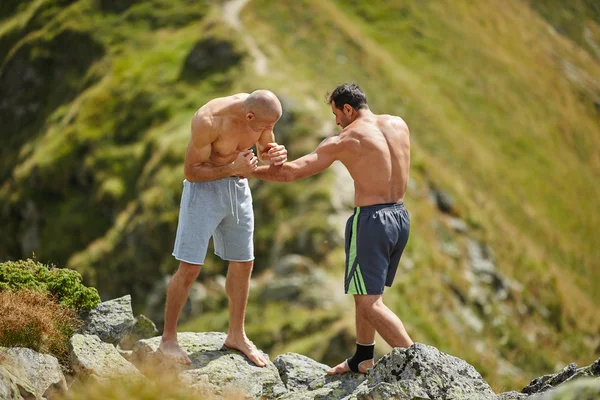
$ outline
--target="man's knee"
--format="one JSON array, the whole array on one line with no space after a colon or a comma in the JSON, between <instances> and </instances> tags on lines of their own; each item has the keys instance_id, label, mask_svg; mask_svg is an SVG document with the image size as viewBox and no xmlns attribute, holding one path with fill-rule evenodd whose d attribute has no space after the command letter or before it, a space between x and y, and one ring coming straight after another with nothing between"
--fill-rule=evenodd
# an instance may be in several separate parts
<instances>
[{"instance_id":1,"label":"man's knee","mask_svg":"<svg viewBox=\"0 0 600 400\"><path fill-rule=\"evenodd\" d=\"M238 268L246 270L250 269L250 271L253 267L253 265L254 261L245 261L241 262L235 261L230 261L229 263L229 267L232 268Z\"/></svg>"},{"instance_id":2,"label":"man's knee","mask_svg":"<svg viewBox=\"0 0 600 400\"><path fill-rule=\"evenodd\" d=\"M360 312L364 314L368 314L374 311L376 307L382 304L382 295L354 295L356 309Z\"/></svg>"},{"instance_id":3,"label":"man's knee","mask_svg":"<svg viewBox=\"0 0 600 400\"><path fill-rule=\"evenodd\" d=\"M194 282L197 278L199 274L201 269L201 265L187 263L182 261L179 266L177 273L181 275L184 280L186 284L190 284Z\"/></svg>"}]
</instances>

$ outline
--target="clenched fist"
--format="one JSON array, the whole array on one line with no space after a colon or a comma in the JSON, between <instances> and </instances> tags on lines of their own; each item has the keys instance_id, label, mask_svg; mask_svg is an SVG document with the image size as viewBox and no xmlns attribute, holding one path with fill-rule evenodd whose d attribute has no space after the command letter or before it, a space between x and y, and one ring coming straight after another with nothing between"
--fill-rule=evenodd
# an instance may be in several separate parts
<instances>
[{"instance_id":1,"label":"clenched fist","mask_svg":"<svg viewBox=\"0 0 600 400\"><path fill-rule=\"evenodd\" d=\"M242 176L246 176L250 175L252 171L256 169L258 161L252 150L247 150L239 153L237 159L233 162L234 172L237 175Z\"/></svg>"},{"instance_id":2,"label":"clenched fist","mask_svg":"<svg viewBox=\"0 0 600 400\"><path fill-rule=\"evenodd\" d=\"M273 143L268 143L265 147L266 153L261 154L262 161L266 164L281 165L287 161L287 149L282 145L277 144L276 142L271 142Z\"/></svg>"}]
</instances>

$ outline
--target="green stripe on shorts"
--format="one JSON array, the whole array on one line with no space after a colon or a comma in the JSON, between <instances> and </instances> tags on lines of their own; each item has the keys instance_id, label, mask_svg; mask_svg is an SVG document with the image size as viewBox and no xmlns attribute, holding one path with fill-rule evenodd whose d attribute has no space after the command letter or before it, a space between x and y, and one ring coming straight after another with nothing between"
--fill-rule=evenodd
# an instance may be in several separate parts
<instances>
[{"instance_id":1,"label":"green stripe on shorts","mask_svg":"<svg viewBox=\"0 0 600 400\"><path fill-rule=\"evenodd\" d=\"M360 212L360 207L357 207L353 220L351 232L351 241L349 253L348 269L346 279L350 279L347 293L350 294L366 294L366 290L360 269L358 264L353 276L350 278L350 274L356 258L357 252L358 221Z\"/></svg>"}]
</instances>

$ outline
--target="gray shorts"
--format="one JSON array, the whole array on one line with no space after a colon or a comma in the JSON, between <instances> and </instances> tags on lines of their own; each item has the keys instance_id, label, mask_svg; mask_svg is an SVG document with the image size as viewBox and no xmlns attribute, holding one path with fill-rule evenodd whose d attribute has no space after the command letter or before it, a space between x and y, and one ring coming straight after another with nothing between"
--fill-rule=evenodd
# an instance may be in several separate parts
<instances>
[{"instance_id":1,"label":"gray shorts","mask_svg":"<svg viewBox=\"0 0 600 400\"><path fill-rule=\"evenodd\" d=\"M178 225L173 255L177 260L199 265L204 263L210 237L213 237L215 254L224 260L233 261L250 261L254 260L253 243L254 219L251 194L247 179L235 177L228 177L216 181L204 182L191 182L184 180L184 185L180 208Z\"/></svg>"}]
</instances>

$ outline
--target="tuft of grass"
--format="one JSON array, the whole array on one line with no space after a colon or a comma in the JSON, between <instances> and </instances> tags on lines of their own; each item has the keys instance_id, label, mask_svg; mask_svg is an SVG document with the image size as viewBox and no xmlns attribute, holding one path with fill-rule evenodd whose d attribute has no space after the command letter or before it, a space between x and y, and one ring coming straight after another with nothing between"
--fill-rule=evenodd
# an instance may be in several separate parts
<instances>
[{"instance_id":1,"label":"tuft of grass","mask_svg":"<svg viewBox=\"0 0 600 400\"><path fill-rule=\"evenodd\" d=\"M57 400L188 400L241 400L246 398L244 393L240 389L228 388L219 388L211 387L209 383L205 386L197 385L193 388L181 382L177 375L171 371L159 370L151 368L145 368L144 373L148 379L136 379L128 380L120 378L101 380L75 381L68 391Z\"/></svg>"},{"instance_id":2,"label":"tuft of grass","mask_svg":"<svg viewBox=\"0 0 600 400\"><path fill-rule=\"evenodd\" d=\"M53 298L46 294L31 290L24 289L16 291L6 291L0 292L0 346L7 347L25 347L41 353L48 353L54 355L63 363L68 359L68 342L80 324L74 311L58 304Z\"/></svg>"}]
</instances>

